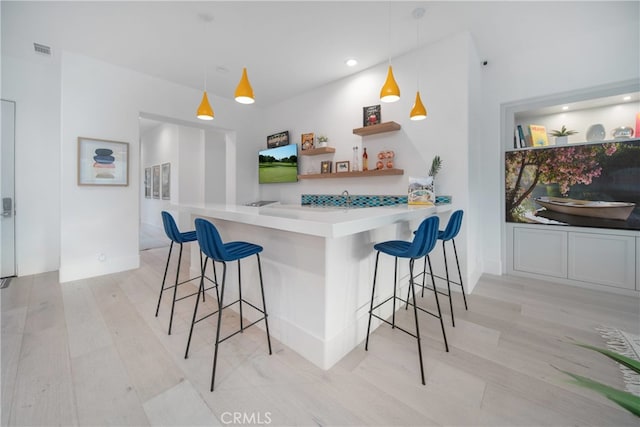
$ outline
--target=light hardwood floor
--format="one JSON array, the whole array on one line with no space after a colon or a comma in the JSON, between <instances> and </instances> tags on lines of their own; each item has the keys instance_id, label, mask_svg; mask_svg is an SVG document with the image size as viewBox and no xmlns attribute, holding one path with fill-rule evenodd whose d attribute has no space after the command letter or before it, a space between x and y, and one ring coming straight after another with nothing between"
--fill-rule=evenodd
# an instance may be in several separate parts
<instances>
[{"instance_id":1,"label":"light hardwood floor","mask_svg":"<svg viewBox=\"0 0 640 427\"><path fill-rule=\"evenodd\" d=\"M169 292L164 299L159 318L153 317L168 248L143 251L141 269L63 284L59 284L56 272L14 279L9 288L0 291L2 315L2 425L80 425L84 426L215 425L235 424L393 426L413 425L571 426L637 426L639 420L597 394L569 383L566 376L555 368L564 369L622 388L622 376L614 363L599 355L571 344L574 340L604 346L595 328L604 324L639 334L640 311L638 299L520 278L484 276L469 299L469 311L465 313L460 294L455 295L456 328L451 328L447 304L443 304L451 353L444 353L438 321L422 315L421 326L427 385L421 386L415 339L384 325L373 332L368 353L361 344L330 370L322 371L273 338L273 355L269 356L263 331L254 327L221 344L215 393L209 392L215 319L203 322L196 328L189 360L183 356L194 299L177 303L173 335L167 336ZM399 311L398 322L411 329L411 312ZM423 298L420 303L431 307L432 298ZM213 307L214 298L208 298L206 305Z\"/></svg>"}]
</instances>

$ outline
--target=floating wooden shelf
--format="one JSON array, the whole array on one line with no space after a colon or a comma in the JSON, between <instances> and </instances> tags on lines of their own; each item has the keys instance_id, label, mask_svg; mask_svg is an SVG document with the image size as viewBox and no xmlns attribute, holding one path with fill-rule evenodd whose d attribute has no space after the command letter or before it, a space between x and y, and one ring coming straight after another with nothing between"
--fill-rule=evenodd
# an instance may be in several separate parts
<instances>
[{"instance_id":1,"label":"floating wooden shelf","mask_svg":"<svg viewBox=\"0 0 640 427\"><path fill-rule=\"evenodd\" d=\"M314 155L326 154L335 153L335 148L333 147L321 147L319 148L303 150L302 150L298 153L301 155L313 156Z\"/></svg>"},{"instance_id":2,"label":"floating wooden shelf","mask_svg":"<svg viewBox=\"0 0 640 427\"><path fill-rule=\"evenodd\" d=\"M358 171L346 172L333 173L317 174L312 174L298 175L298 179L322 179L339 178L362 177L382 176L401 175L405 174L403 169L381 169L379 170Z\"/></svg>"},{"instance_id":3,"label":"floating wooden shelf","mask_svg":"<svg viewBox=\"0 0 640 427\"><path fill-rule=\"evenodd\" d=\"M353 134L362 136L366 136L376 134L387 132L401 130L401 125L395 122L391 121L365 127L353 129Z\"/></svg>"}]
</instances>

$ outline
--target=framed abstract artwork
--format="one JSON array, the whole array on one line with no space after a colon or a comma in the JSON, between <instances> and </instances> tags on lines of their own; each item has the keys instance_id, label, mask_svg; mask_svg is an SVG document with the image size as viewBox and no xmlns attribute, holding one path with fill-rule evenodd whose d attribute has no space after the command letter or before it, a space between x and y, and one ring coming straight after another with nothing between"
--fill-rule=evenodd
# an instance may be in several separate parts
<instances>
[{"instance_id":1,"label":"framed abstract artwork","mask_svg":"<svg viewBox=\"0 0 640 427\"><path fill-rule=\"evenodd\" d=\"M77 184L82 186L86 185L103 186L128 186L129 170L129 143L114 141L82 137L78 137L78 169Z\"/></svg>"}]
</instances>

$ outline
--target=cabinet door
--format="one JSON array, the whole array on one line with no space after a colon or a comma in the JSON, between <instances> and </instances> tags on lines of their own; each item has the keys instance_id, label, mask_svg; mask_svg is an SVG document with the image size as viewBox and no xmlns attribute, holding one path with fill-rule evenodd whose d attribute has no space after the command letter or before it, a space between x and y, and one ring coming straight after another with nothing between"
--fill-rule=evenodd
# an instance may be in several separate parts
<instances>
[{"instance_id":1,"label":"cabinet door","mask_svg":"<svg viewBox=\"0 0 640 427\"><path fill-rule=\"evenodd\" d=\"M569 278L581 281L631 289L635 289L635 258L636 243L634 236L611 235L575 232L569 234Z\"/></svg>"},{"instance_id":2,"label":"cabinet door","mask_svg":"<svg viewBox=\"0 0 640 427\"><path fill-rule=\"evenodd\" d=\"M514 227L513 232L513 244L514 250L513 269L519 271L562 278L567 278L567 232L563 231L549 230L544 230L537 228Z\"/></svg>"}]
</instances>

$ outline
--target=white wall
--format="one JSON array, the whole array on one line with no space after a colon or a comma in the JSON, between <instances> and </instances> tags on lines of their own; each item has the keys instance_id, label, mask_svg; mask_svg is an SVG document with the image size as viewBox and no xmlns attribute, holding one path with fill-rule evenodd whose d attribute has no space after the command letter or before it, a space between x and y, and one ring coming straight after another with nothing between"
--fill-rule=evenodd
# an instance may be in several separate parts
<instances>
[{"instance_id":1,"label":"white wall","mask_svg":"<svg viewBox=\"0 0 640 427\"><path fill-rule=\"evenodd\" d=\"M134 268L139 265L138 246L138 234L140 181L139 134L138 116L143 112L194 123L193 111L201 95L198 91L189 89L105 63L66 52L62 60L62 115L61 160L62 164L61 205L61 237L60 281L67 281ZM77 187L75 180L76 147L75 140L78 135L130 142L130 185L126 187ZM234 131L237 136L238 153L248 157L247 153L253 154L253 146L242 146L254 143L256 130L261 122L255 108L243 108L233 101L213 96L209 97L216 110L216 121L210 126ZM245 172L237 179L238 191L253 194L254 187L251 172ZM250 128L246 123L254 123L259 125Z\"/></svg>"},{"instance_id":2,"label":"white wall","mask_svg":"<svg viewBox=\"0 0 640 427\"><path fill-rule=\"evenodd\" d=\"M351 194L406 194L410 176L426 176L434 156L439 154L443 161L443 167L436 180L436 194L453 195L454 208L467 210L470 200L470 185L478 180L471 180L469 174L469 146L476 141L474 128L472 136L470 125L479 122L477 117L470 118L470 101L473 96L477 100L479 92L479 63L470 35L464 32L392 60L395 78L401 90L401 100L396 103L379 103L379 91L386 77L387 64L382 64L352 76L286 101L266 110L266 135L288 129L292 143L300 143L300 134L310 132L327 135L331 146L336 148L335 154L316 156L299 156L299 169L302 174L313 168L317 173L321 160L352 160L352 146L367 147L371 163L378 151L390 149L396 152L395 165L405 171L403 176L317 180L301 180L297 183L260 185L260 198L264 200L278 200L285 203L300 203L300 195L304 193L339 194L346 188ZM400 131L364 137L353 135L352 129L362 127L362 107L377 104L382 104L382 122L395 121L403 127ZM416 54L420 59L419 64L421 97L428 111L428 118L423 121L410 121L409 116L416 94ZM476 262L480 247L468 247L466 234L469 227L465 225L460 236L458 250L463 262L472 253L474 277L479 277L481 266ZM439 246L433 257L435 268L440 268ZM480 240L474 237L474 245L480 245ZM446 214L440 219L444 222L449 218Z\"/></svg>"},{"instance_id":3,"label":"white wall","mask_svg":"<svg viewBox=\"0 0 640 427\"><path fill-rule=\"evenodd\" d=\"M60 68L57 58L35 57L30 61L2 56L2 98L16 101L15 162L16 251L17 273L21 276L57 270L59 266L60 248L60 151L59 146L61 128L60 121L61 114L60 105Z\"/></svg>"},{"instance_id":4,"label":"white wall","mask_svg":"<svg viewBox=\"0 0 640 427\"><path fill-rule=\"evenodd\" d=\"M484 124L481 128L477 143L482 144L483 150L475 160L481 165L482 172L480 185L484 208L478 211L483 234L484 271L494 274L501 274L505 269L502 237L504 233L504 213L500 208L504 196L501 175L503 168L503 155L500 137L500 112L501 104L624 81L640 77L640 29L635 20L635 25L604 25L598 28L589 28L579 34L569 34L553 46L543 46L525 51L514 52L511 56L491 59L483 71L483 92L481 112Z\"/></svg>"}]
</instances>

